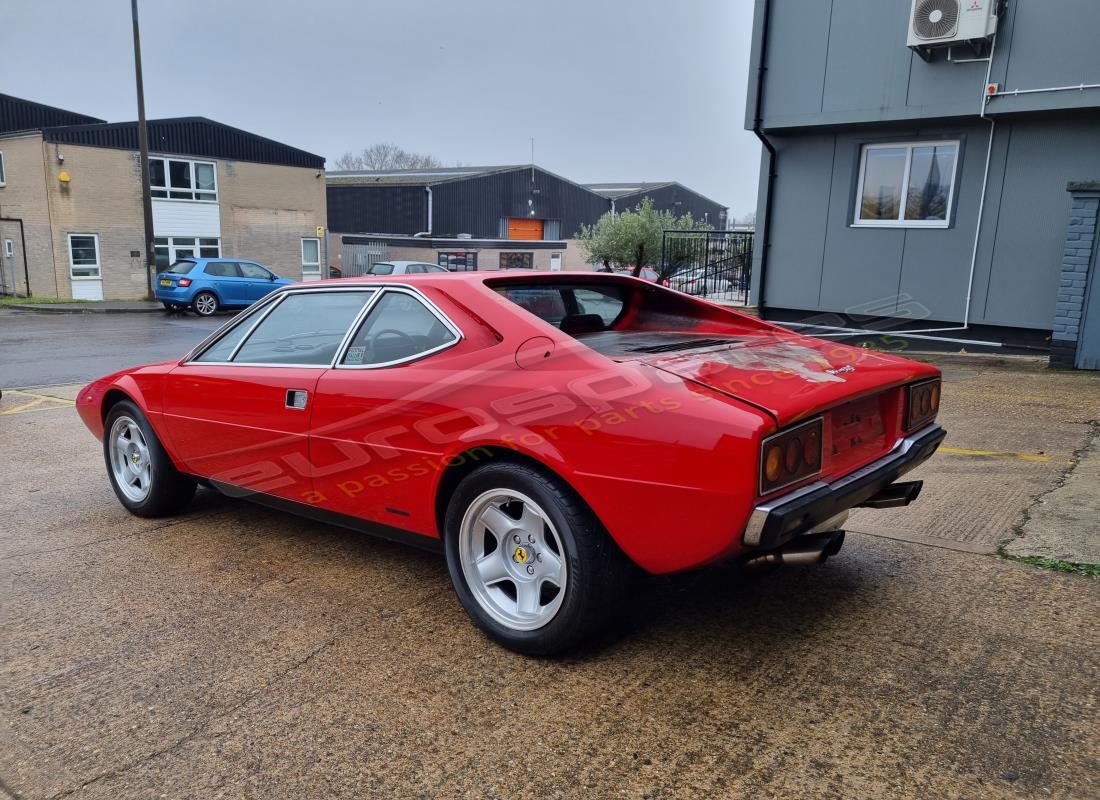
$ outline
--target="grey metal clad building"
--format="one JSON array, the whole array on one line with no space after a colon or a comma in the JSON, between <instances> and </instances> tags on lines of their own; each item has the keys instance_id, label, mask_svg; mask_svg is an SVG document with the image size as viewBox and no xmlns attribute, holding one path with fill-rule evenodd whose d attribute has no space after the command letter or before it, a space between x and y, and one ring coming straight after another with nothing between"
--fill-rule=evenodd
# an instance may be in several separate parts
<instances>
[{"instance_id":1,"label":"grey metal clad building","mask_svg":"<svg viewBox=\"0 0 1100 800\"><path fill-rule=\"evenodd\" d=\"M1067 257L1088 260L1074 225L1090 231L1088 216L1072 216L1082 190L1100 177L1100 3L1090 0L838 0L756 0L746 125L764 138L753 293L768 318L792 320L827 313L843 317L917 317L911 327L960 329L936 333L945 337L1020 342L1040 346L1066 332L1066 320L1087 317L1088 297L1078 298L1072 290L1088 288L1063 275ZM1093 318L1100 329L1100 307Z\"/></svg>"},{"instance_id":2,"label":"grey metal clad building","mask_svg":"<svg viewBox=\"0 0 1100 800\"><path fill-rule=\"evenodd\" d=\"M558 240L575 236L582 223L591 223L609 208L606 200L582 186L540 168L527 165L351 172L329 172L328 176L329 229L349 233L374 232L411 235L425 231L439 237L468 234L475 238L529 238L509 235L510 224L513 232L539 229L537 238Z\"/></svg>"},{"instance_id":3,"label":"grey metal clad building","mask_svg":"<svg viewBox=\"0 0 1100 800\"><path fill-rule=\"evenodd\" d=\"M725 229L728 208L676 182L662 182L629 182L584 184L587 188L610 200L612 208L619 211L632 210L646 197L651 197L656 209L669 211L679 216L689 213L698 222L712 225L715 229Z\"/></svg>"},{"instance_id":4,"label":"grey metal clad building","mask_svg":"<svg viewBox=\"0 0 1100 800\"><path fill-rule=\"evenodd\" d=\"M718 228L725 227L725 208L675 182L581 185L534 165L510 165L407 170L329 172L326 179L330 250L345 273L356 274L379 260L404 258L431 261L454 268L494 269L513 266L556 269L590 269L574 240L583 224L593 224L608 211L633 209L645 196L652 196L655 206L681 215L688 212Z\"/></svg>"}]
</instances>

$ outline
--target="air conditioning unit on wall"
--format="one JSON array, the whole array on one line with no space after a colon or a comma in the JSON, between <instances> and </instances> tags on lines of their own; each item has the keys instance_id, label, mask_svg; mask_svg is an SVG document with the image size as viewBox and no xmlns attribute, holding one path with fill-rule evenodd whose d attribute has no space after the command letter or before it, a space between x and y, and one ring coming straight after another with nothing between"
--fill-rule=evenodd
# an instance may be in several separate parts
<instances>
[{"instance_id":1,"label":"air conditioning unit on wall","mask_svg":"<svg viewBox=\"0 0 1100 800\"><path fill-rule=\"evenodd\" d=\"M956 45L969 44L979 51L996 31L999 13L1003 0L913 0L907 44L927 60L933 49Z\"/></svg>"}]
</instances>

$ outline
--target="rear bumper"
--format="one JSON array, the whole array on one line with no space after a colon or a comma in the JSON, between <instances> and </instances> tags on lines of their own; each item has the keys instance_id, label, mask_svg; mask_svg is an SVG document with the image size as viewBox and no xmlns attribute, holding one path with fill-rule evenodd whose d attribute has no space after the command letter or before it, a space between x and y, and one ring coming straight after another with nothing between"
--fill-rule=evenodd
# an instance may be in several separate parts
<instances>
[{"instance_id":1,"label":"rear bumper","mask_svg":"<svg viewBox=\"0 0 1100 800\"><path fill-rule=\"evenodd\" d=\"M938 424L931 424L899 441L891 452L872 463L832 483L817 482L757 506L750 517L744 536L745 546L769 549L779 546L846 510L861 505L936 452L947 432Z\"/></svg>"},{"instance_id":2,"label":"rear bumper","mask_svg":"<svg viewBox=\"0 0 1100 800\"><path fill-rule=\"evenodd\" d=\"M154 290L154 294L157 300L165 302L190 303L193 297L194 291L193 287L166 287L157 285Z\"/></svg>"}]
</instances>

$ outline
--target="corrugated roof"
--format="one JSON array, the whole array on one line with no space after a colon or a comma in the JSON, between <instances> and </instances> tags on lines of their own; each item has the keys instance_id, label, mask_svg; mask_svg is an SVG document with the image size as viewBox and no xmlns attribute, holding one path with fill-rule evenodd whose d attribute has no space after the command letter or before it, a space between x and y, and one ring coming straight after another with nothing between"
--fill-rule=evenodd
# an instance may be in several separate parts
<instances>
[{"instance_id":1,"label":"corrugated roof","mask_svg":"<svg viewBox=\"0 0 1100 800\"><path fill-rule=\"evenodd\" d=\"M324 157L239 129L202 117L183 117L147 121L150 152L185 155L324 169ZM136 121L124 122L72 125L42 128L45 141L88 146L138 150L138 127Z\"/></svg>"},{"instance_id":2,"label":"corrugated roof","mask_svg":"<svg viewBox=\"0 0 1100 800\"><path fill-rule=\"evenodd\" d=\"M329 171L326 175L327 182L335 184L363 185L380 184L421 186L526 168L531 165L501 165L497 166L473 166L418 169Z\"/></svg>"},{"instance_id":3,"label":"corrugated roof","mask_svg":"<svg viewBox=\"0 0 1100 800\"><path fill-rule=\"evenodd\" d=\"M0 93L0 132L29 131L51 126L102 123L106 121L94 117Z\"/></svg>"},{"instance_id":4,"label":"corrugated roof","mask_svg":"<svg viewBox=\"0 0 1100 800\"><path fill-rule=\"evenodd\" d=\"M653 182L636 181L636 182L593 183L583 184L589 190L608 198L616 198L667 186L672 185L673 181Z\"/></svg>"}]
</instances>

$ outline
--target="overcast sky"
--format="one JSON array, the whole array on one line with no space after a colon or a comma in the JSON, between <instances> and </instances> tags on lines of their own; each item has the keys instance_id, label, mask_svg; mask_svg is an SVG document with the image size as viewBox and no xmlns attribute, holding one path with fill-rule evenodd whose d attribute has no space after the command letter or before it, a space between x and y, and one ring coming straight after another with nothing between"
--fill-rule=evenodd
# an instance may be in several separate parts
<instances>
[{"instance_id":1,"label":"overcast sky","mask_svg":"<svg viewBox=\"0 0 1100 800\"><path fill-rule=\"evenodd\" d=\"M760 145L743 127L752 0L435 0L140 0L146 104L149 117L204 116L317 153L329 159L382 140L434 155L448 164L527 164L534 136L536 164L576 181L676 180L728 206L737 218L755 209ZM0 33L0 91L114 121L136 119L129 0L56 0L52 2L5 2Z\"/></svg>"}]
</instances>

